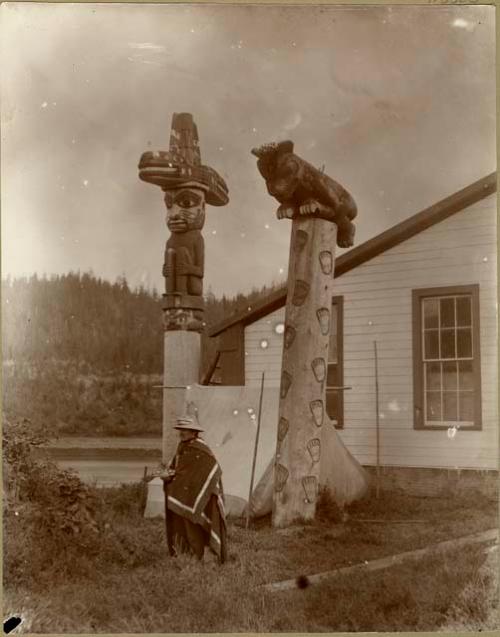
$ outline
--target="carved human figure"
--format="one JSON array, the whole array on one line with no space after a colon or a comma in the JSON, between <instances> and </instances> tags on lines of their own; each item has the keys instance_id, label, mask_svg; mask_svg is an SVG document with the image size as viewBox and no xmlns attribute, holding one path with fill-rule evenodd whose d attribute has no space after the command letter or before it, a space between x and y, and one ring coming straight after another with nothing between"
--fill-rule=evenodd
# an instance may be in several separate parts
<instances>
[{"instance_id":1,"label":"carved human figure","mask_svg":"<svg viewBox=\"0 0 500 637\"><path fill-rule=\"evenodd\" d=\"M205 192L202 188L193 186L184 186L177 188L170 188L166 190L164 200L167 208L166 223L171 235L166 243L163 275L166 280L166 293L197 296L202 296L203 288L204 264L204 241L201 231L203 227L205 218Z\"/></svg>"}]
</instances>

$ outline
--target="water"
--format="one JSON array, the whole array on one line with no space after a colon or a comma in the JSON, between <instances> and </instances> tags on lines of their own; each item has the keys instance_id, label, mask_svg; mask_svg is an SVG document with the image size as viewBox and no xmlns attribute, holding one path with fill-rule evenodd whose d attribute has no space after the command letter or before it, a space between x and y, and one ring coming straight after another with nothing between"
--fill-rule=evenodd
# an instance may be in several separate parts
<instances>
[{"instance_id":1,"label":"water","mask_svg":"<svg viewBox=\"0 0 500 637\"><path fill-rule=\"evenodd\" d=\"M141 460L88 460L75 459L56 460L56 464L63 469L73 468L85 483L93 484L100 487L111 486L117 486L124 483L131 483L140 481L143 477L144 473L144 467L147 466L150 473L157 465L157 461L145 459Z\"/></svg>"}]
</instances>

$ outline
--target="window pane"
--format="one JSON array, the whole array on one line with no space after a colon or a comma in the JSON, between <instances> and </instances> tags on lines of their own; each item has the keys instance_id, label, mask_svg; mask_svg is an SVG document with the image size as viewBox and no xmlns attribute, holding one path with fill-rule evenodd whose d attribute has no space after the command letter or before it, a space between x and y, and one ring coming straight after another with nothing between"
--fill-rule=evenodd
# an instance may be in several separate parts
<instances>
[{"instance_id":1,"label":"window pane","mask_svg":"<svg viewBox=\"0 0 500 637\"><path fill-rule=\"evenodd\" d=\"M438 316L439 299L429 298L423 300L424 306L424 329L435 328L439 327Z\"/></svg>"},{"instance_id":2,"label":"window pane","mask_svg":"<svg viewBox=\"0 0 500 637\"><path fill-rule=\"evenodd\" d=\"M445 421L457 421L458 415L458 392L445 391L443 394L443 412L444 410L443 419Z\"/></svg>"},{"instance_id":3,"label":"window pane","mask_svg":"<svg viewBox=\"0 0 500 637\"><path fill-rule=\"evenodd\" d=\"M455 326L455 298L441 298L440 301L440 327L451 327Z\"/></svg>"},{"instance_id":4,"label":"window pane","mask_svg":"<svg viewBox=\"0 0 500 637\"><path fill-rule=\"evenodd\" d=\"M473 363L472 359L467 361L458 361L459 375L459 389L466 390L473 390L474 388Z\"/></svg>"},{"instance_id":5,"label":"window pane","mask_svg":"<svg viewBox=\"0 0 500 637\"><path fill-rule=\"evenodd\" d=\"M339 385L338 378L338 366L334 364L328 364L327 375L327 381L326 383L327 387L330 386L337 386Z\"/></svg>"},{"instance_id":6,"label":"window pane","mask_svg":"<svg viewBox=\"0 0 500 637\"><path fill-rule=\"evenodd\" d=\"M459 358L468 357L472 357L472 332L471 328L461 328L457 330L457 348L458 350L457 355Z\"/></svg>"},{"instance_id":7,"label":"window pane","mask_svg":"<svg viewBox=\"0 0 500 637\"><path fill-rule=\"evenodd\" d=\"M456 309L457 313L457 325L462 326L471 326L472 324L471 297L466 296L462 296L457 298L457 305Z\"/></svg>"},{"instance_id":8,"label":"window pane","mask_svg":"<svg viewBox=\"0 0 500 637\"><path fill-rule=\"evenodd\" d=\"M424 331L425 342L424 355L424 359L435 359L439 358L439 331L437 330Z\"/></svg>"},{"instance_id":9,"label":"window pane","mask_svg":"<svg viewBox=\"0 0 500 637\"><path fill-rule=\"evenodd\" d=\"M441 421L441 392L429 391L426 394L426 421Z\"/></svg>"},{"instance_id":10,"label":"window pane","mask_svg":"<svg viewBox=\"0 0 500 637\"><path fill-rule=\"evenodd\" d=\"M338 392L333 392L326 390L326 411L328 415L331 420L337 421L338 417Z\"/></svg>"},{"instance_id":11,"label":"window pane","mask_svg":"<svg viewBox=\"0 0 500 637\"><path fill-rule=\"evenodd\" d=\"M426 390L441 390L441 363L437 362L430 363L425 363L426 377Z\"/></svg>"},{"instance_id":12,"label":"window pane","mask_svg":"<svg viewBox=\"0 0 500 637\"><path fill-rule=\"evenodd\" d=\"M455 329L442 329L441 332L441 358L456 358L455 345Z\"/></svg>"},{"instance_id":13,"label":"window pane","mask_svg":"<svg viewBox=\"0 0 500 637\"><path fill-rule=\"evenodd\" d=\"M443 386L444 390L457 390L457 364L454 360L453 362L447 362L443 363Z\"/></svg>"},{"instance_id":14,"label":"window pane","mask_svg":"<svg viewBox=\"0 0 500 637\"><path fill-rule=\"evenodd\" d=\"M459 392L460 421L465 421L474 422L474 392L469 391L467 392Z\"/></svg>"},{"instance_id":15,"label":"window pane","mask_svg":"<svg viewBox=\"0 0 500 637\"><path fill-rule=\"evenodd\" d=\"M332 304L332 308L330 324L330 330L329 347L328 358L329 362L338 362L338 340L337 336L338 328L337 329L338 321L338 307L336 304Z\"/></svg>"}]
</instances>

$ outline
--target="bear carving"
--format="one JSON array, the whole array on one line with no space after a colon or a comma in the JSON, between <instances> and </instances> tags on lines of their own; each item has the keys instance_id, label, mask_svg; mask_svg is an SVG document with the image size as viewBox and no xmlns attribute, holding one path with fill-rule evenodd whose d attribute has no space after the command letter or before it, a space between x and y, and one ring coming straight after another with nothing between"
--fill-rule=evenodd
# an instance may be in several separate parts
<instances>
[{"instance_id":1,"label":"bear carving","mask_svg":"<svg viewBox=\"0 0 500 637\"><path fill-rule=\"evenodd\" d=\"M355 227L352 221L357 216L357 207L352 197L341 185L294 153L294 145L292 141L267 144L251 151L258 159L257 164L259 172L265 179L268 192L281 204L277 211L278 218L295 218L301 215L308 215L334 222L338 227L337 241L338 247L351 247L354 242Z\"/></svg>"}]
</instances>

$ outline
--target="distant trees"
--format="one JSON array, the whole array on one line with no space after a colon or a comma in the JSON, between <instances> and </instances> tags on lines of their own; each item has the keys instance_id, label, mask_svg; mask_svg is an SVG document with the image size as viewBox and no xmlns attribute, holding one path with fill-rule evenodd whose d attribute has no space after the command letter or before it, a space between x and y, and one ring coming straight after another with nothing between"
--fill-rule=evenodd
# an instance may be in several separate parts
<instances>
[{"instance_id":1,"label":"distant trees","mask_svg":"<svg viewBox=\"0 0 500 637\"><path fill-rule=\"evenodd\" d=\"M134 373L161 373L163 368L163 352L161 300L156 290L148 291L143 286L131 290L124 275L113 284L89 273L72 273L39 278L36 274L28 278L5 278L1 283L3 361L28 362L36 368L50 360L70 361L78 366L86 365L94 372L106 372L124 370ZM255 289L248 295L239 294L232 298L216 298L210 290L205 297L205 322L210 325L226 318L273 291L278 286ZM207 337L203 337L204 359L216 350L216 343Z\"/></svg>"},{"instance_id":2,"label":"distant trees","mask_svg":"<svg viewBox=\"0 0 500 637\"><path fill-rule=\"evenodd\" d=\"M2 305L2 337L4 360L27 361L37 367L44 364L48 359L71 361L78 365L85 363L94 371L106 371L120 369L128 369L140 373L162 372L162 321L157 291L150 292L143 289L130 290L124 276L112 284L88 273L70 273L61 276L6 279L2 281L1 297Z\"/></svg>"},{"instance_id":3,"label":"distant trees","mask_svg":"<svg viewBox=\"0 0 500 637\"><path fill-rule=\"evenodd\" d=\"M159 431L161 419L161 392L151 386L161 382L163 367L163 333L161 299L155 289L150 291L141 286L131 290L124 275L111 283L88 273L70 273L65 275L6 278L1 283L3 366L3 411L9 418L28 417L34 422L41 421L55 423L60 432L93 435L98 433L112 435L118 431L123 434ZM205 322L210 325L229 317L278 287L274 286L254 290L248 295L239 294L233 298L223 297L219 299L209 290L205 298ZM215 355L217 342L204 334L202 338L202 373L208 368Z\"/></svg>"}]
</instances>

